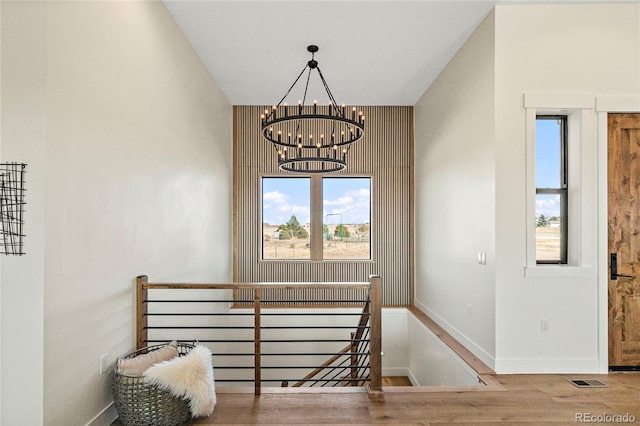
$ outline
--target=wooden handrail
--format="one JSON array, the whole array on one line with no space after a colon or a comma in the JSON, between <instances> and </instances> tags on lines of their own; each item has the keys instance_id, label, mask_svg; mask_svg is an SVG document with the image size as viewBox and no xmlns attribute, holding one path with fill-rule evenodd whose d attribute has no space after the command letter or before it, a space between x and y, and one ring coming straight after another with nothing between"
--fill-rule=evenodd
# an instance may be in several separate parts
<instances>
[{"instance_id":1,"label":"wooden handrail","mask_svg":"<svg viewBox=\"0 0 640 426\"><path fill-rule=\"evenodd\" d=\"M237 289L241 288L250 289L258 288L265 289L324 289L329 288L352 289L366 289L370 287L370 282L307 282L285 283L281 282L239 283L149 283L145 280L143 286L147 289Z\"/></svg>"},{"instance_id":2,"label":"wooden handrail","mask_svg":"<svg viewBox=\"0 0 640 426\"><path fill-rule=\"evenodd\" d=\"M369 320L370 314L370 301L367 301L364 306L357 329L353 338L353 339L357 340L361 339L364 333L365 327Z\"/></svg>"}]
</instances>

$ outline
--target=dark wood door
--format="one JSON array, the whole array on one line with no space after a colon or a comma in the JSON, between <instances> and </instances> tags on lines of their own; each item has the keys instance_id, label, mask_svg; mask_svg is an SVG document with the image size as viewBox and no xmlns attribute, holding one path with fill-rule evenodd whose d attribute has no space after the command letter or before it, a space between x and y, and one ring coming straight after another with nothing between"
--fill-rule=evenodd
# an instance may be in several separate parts
<instances>
[{"instance_id":1,"label":"dark wood door","mask_svg":"<svg viewBox=\"0 0 640 426\"><path fill-rule=\"evenodd\" d=\"M609 277L608 291L609 305L609 364L611 368L626 369L634 369L640 367L640 114L609 114L608 119L608 217Z\"/></svg>"}]
</instances>

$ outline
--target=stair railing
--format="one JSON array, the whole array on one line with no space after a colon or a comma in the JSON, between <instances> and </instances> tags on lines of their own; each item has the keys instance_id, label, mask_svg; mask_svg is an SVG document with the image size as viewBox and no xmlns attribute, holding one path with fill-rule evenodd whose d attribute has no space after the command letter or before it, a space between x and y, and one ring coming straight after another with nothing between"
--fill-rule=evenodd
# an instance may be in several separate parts
<instances>
[{"instance_id":1,"label":"stair railing","mask_svg":"<svg viewBox=\"0 0 640 426\"><path fill-rule=\"evenodd\" d=\"M351 340L350 344L328 359L320 366L308 374L301 380L294 384L293 387L300 387L305 385L312 386L364 386L368 384L370 377L369 325L370 311L370 304L368 300L364 305L356 331L351 333ZM342 377L341 381L331 382L327 382L325 379L330 376L333 380L338 377ZM316 381L311 380L317 377Z\"/></svg>"},{"instance_id":2,"label":"stair railing","mask_svg":"<svg viewBox=\"0 0 640 426\"><path fill-rule=\"evenodd\" d=\"M196 341L213 346L214 365L217 382L253 382L255 394L260 395L263 382L296 383L293 387L300 387L299 383L320 383L333 386L347 385L360 386L367 384L370 397L382 395L381 338L381 277L372 274L368 282L360 283L228 283L206 284L172 283L150 283L147 276L137 276L136 346L141 348L149 344L168 340L151 334L163 333L180 334L179 341ZM338 305L361 303L363 307L362 313L328 312L320 313L312 312L296 313L274 312L270 309L276 302L263 300L264 292L275 289L285 289L293 292L334 289L363 291L364 298L344 300L314 300L315 302L334 303ZM347 339L323 338L285 339L265 337L265 333L279 335L281 330L300 331L307 334L319 330L342 330L353 326L325 324L306 326L265 324L266 319L293 316L327 317L360 315L358 325ZM228 299L223 297L186 299L182 297L174 298L152 298L150 292L157 290L220 290L224 295L239 289L253 289L253 300ZM265 347L308 344L323 345L335 344L342 341L349 343L344 349L337 351L311 351L307 353L296 351L265 350ZM299 371L305 369L313 370L302 379L267 377L262 372L285 371ZM276 361L304 357L315 359L320 356L330 356L328 360L318 365L306 365L292 362L278 365ZM253 378L239 377L219 378L221 370L237 374L247 370L253 370ZM345 357L345 352L347 361L341 361L346 374L330 373L326 367ZM217 357L221 359L252 359L253 363L235 362L225 365L216 362ZM307 304L308 300L287 299L288 307ZM173 304L182 308L177 311L155 309L157 305L168 306ZM253 309L227 309L231 305L251 306ZM198 316L200 322L196 325L184 321ZM236 349L242 345L251 345L250 349ZM252 324L240 320L253 318ZM212 336L216 332L228 334L221 336ZM240 336L252 331L253 336ZM234 347L233 351L220 350ZM170 322L175 318L179 324ZM214 310L214 306L225 306Z\"/></svg>"}]
</instances>

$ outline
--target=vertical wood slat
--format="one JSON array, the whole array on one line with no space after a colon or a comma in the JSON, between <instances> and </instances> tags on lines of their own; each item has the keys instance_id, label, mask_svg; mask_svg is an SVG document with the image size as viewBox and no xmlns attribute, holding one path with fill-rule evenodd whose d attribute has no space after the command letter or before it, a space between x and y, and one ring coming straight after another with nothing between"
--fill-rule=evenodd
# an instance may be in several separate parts
<instances>
[{"instance_id":1,"label":"vertical wood slat","mask_svg":"<svg viewBox=\"0 0 640 426\"><path fill-rule=\"evenodd\" d=\"M238 231L239 227L238 216L238 203L240 198L237 193L238 187L238 179L239 167L233 167L232 175L233 183L233 197L232 201L233 205L232 220L232 225L233 233L232 237L233 241L233 255L232 276L234 281L238 282L238 251L239 247L238 240ZM235 105L233 108L233 160L234 164L238 164L238 152L239 148L237 131L238 115L238 109ZM234 297L236 293L236 290L234 290Z\"/></svg>"},{"instance_id":2,"label":"vertical wood slat","mask_svg":"<svg viewBox=\"0 0 640 426\"><path fill-rule=\"evenodd\" d=\"M370 305L370 315L369 319L370 323L370 379L369 396L380 396L383 394L382 387L382 348L381 335L382 289L380 276L372 275L370 278L370 287L369 291Z\"/></svg>"},{"instance_id":3,"label":"vertical wood slat","mask_svg":"<svg viewBox=\"0 0 640 426\"><path fill-rule=\"evenodd\" d=\"M337 177L372 176L371 200L372 261L311 261L305 262L261 261L261 201L260 176L293 176L278 170L276 156L271 146L263 141L260 129L260 113L265 108L258 106L235 106L236 120L234 124L234 144L237 148L234 170L238 180L234 184L234 217L237 221L234 253L237 272L233 280L247 282L274 281L361 281L365 275L378 274L384 276L383 300L385 306L407 305L412 303L413 269L413 203L411 199L413 191L413 107L361 107L367 119L367 126L364 137L352 147L347 158L347 171L331 174Z\"/></svg>"},{"instance_id":4,"label":"vertical wood slat","mask_svg":"<svg viewBox=\"0 0 640 426\"><path fill-rule=\"evenodd\" d=\"M137 319L136 326L136 349L140 349L146 346L146 342L148 339L147 323L148 317L147 315L148 311L148 304L144 302L148 299L148 288L147 290L148 278L146 275L141 275L136 278L136 305L137 303L136 314Z\"/></svg>"},{"instance_id":5,"label":"vertical wood slat","mask_svg":"<svg viewBox=\"0 0 640 426\"><path fill-rule=\"evenodd\" d=\"M413 113L408 116L409 140L412 142L409 144L408 159L407 164L408 184L410 189L408 199L409 221L408 244L410 248L409 253L409 274L408 278L409 284L407 299L413 304L415 293L414 294L415 286L415 227L415 194L414 190L415 186L414 178L415 180L414 152L415 146L414 142L415 136L414 132L415 128Z\"/></svg>"}]
</instances>

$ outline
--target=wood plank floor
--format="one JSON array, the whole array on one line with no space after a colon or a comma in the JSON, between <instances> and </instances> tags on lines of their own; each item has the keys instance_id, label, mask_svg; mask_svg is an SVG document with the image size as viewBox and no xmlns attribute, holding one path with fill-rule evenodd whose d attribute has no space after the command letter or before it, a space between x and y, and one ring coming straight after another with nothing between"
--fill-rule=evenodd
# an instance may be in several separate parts
<instances>
[{"instance_id":1,"label":"wood plank floor","mask_svg":"<svg viewBox=\"0 0 640 426\"><path fill-rule=\"evenodd\" d=\"M635 416L635 421L640 423L640 373L612 373L608 375L497 375L493 376L501 386L495 390L475 391L471 390L451 391L445 388L426 392L415 392L416 388L402 387L385 388L385 396L378 400L372 400L364 393L297 393L291 390L281 390L256 397L252 394L218 393L216 410L210 417L193 421L192 425L249 424L331 424L335 425L382 424L440 425L457 423L478 424L577 424L577 416L624 415ZM607 388L580 389L567 381L573 379L596 379L608 384Z\"/></svg>"},{"instance_id":2,"label":"wood plank floor","mask_svg":"<svg viewBox=\"0 0 640 426\"><path fill-rule=\"evenodd\" d=\"M264 388L260 397L253 396L253 388L245 388L243 393L219 387L217 394L217 405L211 417L194 420L191 425L269 424L274 425L300 424L309 425L329 424L334 425L393 424L418 425L443 425L463 423L473 425L573 425L581 423L640 423L640 373L625 373L565 375L497 375L420 311L409 309L412 313L448 345L474 369L486 386L428 387L402 386L399 378L387 378L383 381L384 397L371 400L363 388ZM598 380L606 384L606 388L579 388L570 383L569 379ZM622 416L601 418L597 416Z\"/></svg>"}]
</instances>

